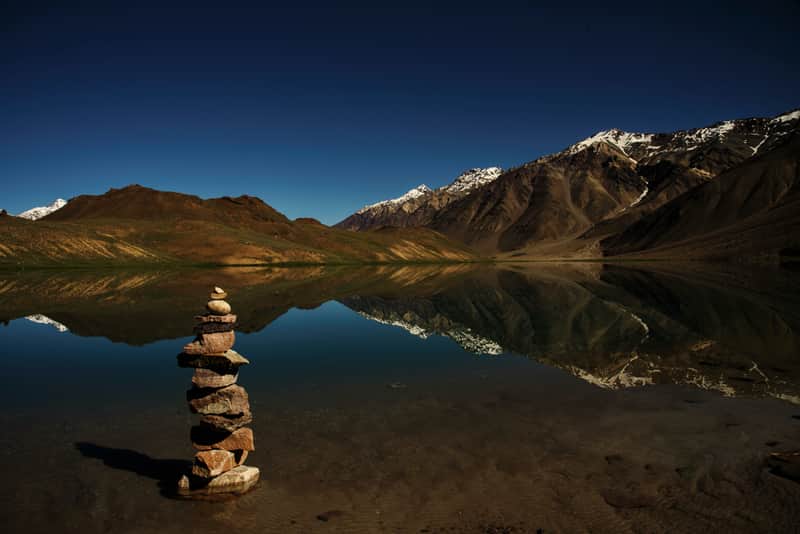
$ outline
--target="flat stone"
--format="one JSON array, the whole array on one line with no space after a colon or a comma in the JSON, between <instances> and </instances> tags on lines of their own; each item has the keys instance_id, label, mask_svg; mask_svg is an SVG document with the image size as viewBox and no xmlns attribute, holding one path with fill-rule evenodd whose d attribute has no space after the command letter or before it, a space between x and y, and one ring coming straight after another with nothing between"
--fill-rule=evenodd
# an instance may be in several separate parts
<instances>
[{"instance_id":1,"label":"flat stone","mask_svg":"<svg viewBox=\"0 0 800 534\"><path fill-rule=\"evenodd\" d=\"M203 323L235 323L238 317L234 314L219 315L207 314L202 314L204 315L199 315L194 318L196 322Z\"/></svg>"},{"instance_id":2,"label":"flat stone","mask_svg":"<svg viewBox=\"0 0 800 534\"><path fill-rule=\"evenodd\" d=\"M249 410L247 412L239 416L229 417L231 416L217 415L203 415L200 419L200 425L216 431L230 433L251 423L253 419L252 414Z\"/></svg>"},{"instance_id":3,"label":"flat stone","mask_svg":"<svg viewBox=\"0 0 800 534\"><path fill-rule=\"evenodd\" d=\"M187 391L187 398L192 412L207 415L242 415L250 412L249 400L246 390L240 386L236 385L232 385L224 388L213 390L194 388Z\"/></svg>"},{"instance_id":4,"label":"flat stone","mask_svg":"<svg viewBox=\"0 0 800 534\"><path fill-rule=\"evenodd\" d=\"M206 307L209 312L214 315L226 315L231 313L231 305L224 300L211 300L207 302Z\"/></svg>"},{"instance_id":5,"label":"flat stone","mask_svg":"<svg viewBox=\"0 0 800 534\"><path fill-rule=\"evenodd\" d=\"M222 474L234 468L237 464L234 453L226 450L204 450L195 454L194 464L192 468L192 475L202 478L211 478Z\"/></svg>"},{"instance_id":6,"label":"flat stone","mask_svg":"<svg viewBox=\"0 0 800 534\"><path fill-rule=\"evenodd\" d=\"M190 436L194 448L198 450L206 450L219 449L231 451L242 450L247 451L251 451L255 450L254 443L254 437L252 429L244 427L229 433L216 431L202 425L192 427Z\"/></svg>"},{"instance_id":7,"label":"flat stone","mask_svg":"<svg viewBox=\"0 0 800 534\"><path fill-rule=\"evenodd\" d=\"M206 323L199 324L194 327L194 332L197 334L206 334L211 333L232 331L235 327L235 323L208 322Z\"/></svg>"},{"instance_id":8,"label":"flat stone","mask_svg":"<svg viewBox=\"0 0 800 534\"><path fill-rule=\"evenodd\" d=\"M214 292L209 295L210 300L222 300L226 298L227 298L227 293L223 292L216 293Z\"/></svg>"},{"instance_id":9,"label":"flat stone","mask_svg":"<svg viewBox=\"0 0 800 534\"><path fill-rule=\"evenodd\" d=\"M242 465L232 469L213 479L209 483L205 489L215 492L243 492L253 487L258 481L260 474L259 468L255 467Z\"/></svg>"},{"instance_id":10,"label":"flat stone","mask_svg":"<svg viewBox=\"0 0 800 534\"><path fill-rule=\"evenodd\" d=\"M202 368L209 368L221 374L232 374L236 373L239 367L250 363L248 360L233 350L229 350L222 354L203 354L197 355L181 353L177 357L179 367Z\"/></svg>"},{"instance_id":11,"label":"flat stone","mask_svg":"<svg viewBox=\"0 0 800 534\"><path fill-rule=\"evenodd\" d=\"M192 384L198 388L222 388L236 383L238 376L238 372L233 374L219 373L211 369L199 368L196 369L192 378Z\"/></svg>"},{"instance_id":12,"label":"flat stone","mask_svg":"<svg viewBox=\"0 0 800 534\"><path fill-rule=\"evenodd\" d=\"M185 345L182 350L186 354L220 354L224 353L232 348L235 342L235 332L231 331L214 333L200 334L195 341Z\"/></svg>"},{"instance_id":13,"label":"flat stone","mask_svg":"<svg viewBox=\"0 0 800 534\"><path fill-rule=\"evenodd\" d=\"M260 472L258 468L244 465L240 465L210 480L196 477L184 475L177 483L178 494L187 498L199 498L203 499L209 496L225 494L232 495L239 495L253 488L259 480Z\"/></svg>"}]
</instances>

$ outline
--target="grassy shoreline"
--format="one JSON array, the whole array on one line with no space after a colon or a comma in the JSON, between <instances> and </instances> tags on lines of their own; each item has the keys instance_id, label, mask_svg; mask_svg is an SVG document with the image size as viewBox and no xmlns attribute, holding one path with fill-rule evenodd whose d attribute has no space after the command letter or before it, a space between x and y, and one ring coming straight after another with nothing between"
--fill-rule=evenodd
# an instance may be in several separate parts
<instances>
[{"instance_id":1,"label":"grassy shoreline","mask_svg":"<svg viewBox=\"0 0 800 534\"><path fill-rule=\"evenodd\" d=\"M186 262L106 262L7 264L0 263L0 272L62 271L113 270L139 270L144 271L243 268L295 268L318 267L406 266L499 265L528 264L661 264L666 263L702 265L780 265L800 262L800 258L787 257L771 261L739 259L735 260L728 259L668 258L639 258L606 257L602 258L554 258L500 259L490 258L466 260L429 260L383 261L276 262L268 263L234 263Z\"/></svg>"}]
</instances>

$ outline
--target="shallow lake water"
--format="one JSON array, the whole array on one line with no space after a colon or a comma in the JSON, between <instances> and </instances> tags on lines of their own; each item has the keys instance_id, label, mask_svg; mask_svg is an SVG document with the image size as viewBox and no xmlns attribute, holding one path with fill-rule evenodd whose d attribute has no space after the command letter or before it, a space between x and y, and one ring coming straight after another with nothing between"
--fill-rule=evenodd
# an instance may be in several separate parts
<instances>
[{"instance_id":1,"label":"shallow lake water","mask_svg":"<svg viewBox=\"0 0 800 534\"><path fill-rule=\"evenodd\" d=\"M800 273L785 269L705 268L667 265L531 264L318 268L0 273L0 343L3 348L4 399L0 419L0 467L5 478L0 493L3 532L310 532L796 532L800 523L800 469L789 453L800 450ZM215 502L175 499L174 486L194 454L188 432L196 420L185 403L192 371L178 367L175 356L192 337L193 320L214 284L224 287L238 319L236 350L252 361L238 375L253 408L256 448L246 463L261 468L261 482L247 495Z\"/></svg>"}]
</instances>

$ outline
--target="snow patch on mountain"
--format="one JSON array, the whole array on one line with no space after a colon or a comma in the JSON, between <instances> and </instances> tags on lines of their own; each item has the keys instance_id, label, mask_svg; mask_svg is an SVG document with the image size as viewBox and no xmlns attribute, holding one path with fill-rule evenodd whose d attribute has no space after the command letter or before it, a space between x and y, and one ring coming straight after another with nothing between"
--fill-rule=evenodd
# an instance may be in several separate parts
<instances>
[{"instance_id":1,"label":"snow patch on mountain","mask_svg":"<svg viewBox=\"0 0 800 534\"><path fill-rule=\"evenodd\" d=\"M450 184L437 189L440 191L445 191L452 194L464 194L494 181L503 173L503 169L496 167L491 167L487 168L475 168L465 171L461 174Z\"/></svg>"},{"instance_id":2,"label":"snow patch on mountain","mask_svg":"<svg viewBox=\"0 0 800 534\"><path fill-rule=\"evenodd\" d=\"M497 179L504 171L498 167L491 167L487 168L474 168L463 172L451 183L434 190L423 184L410 190L403 195L393 199L381 201L364 207L355 213L362 214L378 209L386 208L390 209L399 207L406 203L434 193L443 192L456 196L463 196Z\"/></svg>"},{"instance_id":3,"label":"snow patch on mountain","mask_svg":"<svg viewBox=\"0 0 800 534\"><path fill-rule=\"evenodd\" d=\"M35 207L18 214L18 217L33 220L37 220L50 214L64 207L67 203L65 199L57 198L54 202L47 206Z\"/></svg>"},{"instance_id":4,"label":"snow patch on mountain","mask_svg":"<svg viewBox=\"0 0 800 534\"><path fill-rule=\"evenodd\" d=\"M428 194L433 191L425 184L422 184L410 190L401 196L393 199L381 201L377 203L366 206L357 212L360 214L379 207L399 206L407 202Z\"/></svg>"},{"instance_id":5,"label":"snow patch on mountain","mask_svg":"<svg viewBox=\"0 0 800 534\"><path fill-rule=\"evenodd\" d=\"M629 151L634 145L645 144L650 144L654 134L634 133L627 132L617 129L612 129L605 131L601 131L592 136L569 147L565 152L570 155L575 154L589 147L602 142L610 144L621 150L624 154L629 156Z\"/></svg>"},{"instance_id":6,"label":"snow patch on mountain","mask_svg":"<svg viewBox=\"0 0 800 534\"><path fill-rule=\"evenodd\" d=\"M772 123L782 123L789 122L797 120L800 120L800 109L794 111L783 114L776 117L771 120Z\"/></svg>"},{"instance_id":7,"label":"snow patch on mountain","mask_svg":"<svg viewBox=\"0 0 800 534\"><path fill-rule=\"evenodd\" d=\"M629 208L635 207L637 205L645 198L649 191L649 186L647 182L646 181L644 182L645 186L643 192L630 204Z\"/></svg>"},{"instance_id":8,"label":"snow patch on mountain","mask_svg":"<svg viewBox=\"0 0 800 534\"><path fill-rule=\"evenodd\" d=\"M689 130L684 136L684 141L690 145L688 146L698 145L713 139L721 139L732 131L733 131L736 125L735 121L725 121L709 127L700 128L693 130Z\"/></svg>"}]
</instances>

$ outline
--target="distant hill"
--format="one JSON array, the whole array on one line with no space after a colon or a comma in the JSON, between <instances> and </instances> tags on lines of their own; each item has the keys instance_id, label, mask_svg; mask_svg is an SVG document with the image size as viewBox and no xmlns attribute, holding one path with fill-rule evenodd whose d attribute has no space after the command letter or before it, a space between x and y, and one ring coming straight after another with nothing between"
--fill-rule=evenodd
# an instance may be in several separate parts
<instances>
[{"instance_id":1,"label":"distant hill","mask_svg":"<svg viewBox=\"0 0 800 534\"><path fill-rule=\"evenodd\" d=\"M37 221L5 216L0 223L0 265L19 267L56 264L138 264L142 263L237 264L383 262L414 261L462 261L476 258L467 247L452 242L430 229L411 229L404 231L367 232L358 235L305 220L292 221L256 197L218 198L205 200L195 196L132 185L121 189L113 189L102 195L82 195L70 200L64 207Z\"/></svg>"},{"instance_id":2,"label":"distant hill","mask_svg":"<svg viewBox=\"0 0 800 534\"><path fill-rule=\"evenodd\" d=\"M48 221L69 221L95 219L168 220L200 220L217 222L234 226L248 226L256 222L289 222L286 217L256 197L242 196L234 198L226 197L204 200L197 196L173 192L160 191L134 184L120 189L111 189L103 195L82 195L72 199L68 204L46 217Z\"/></svg>"}]
</instances>

